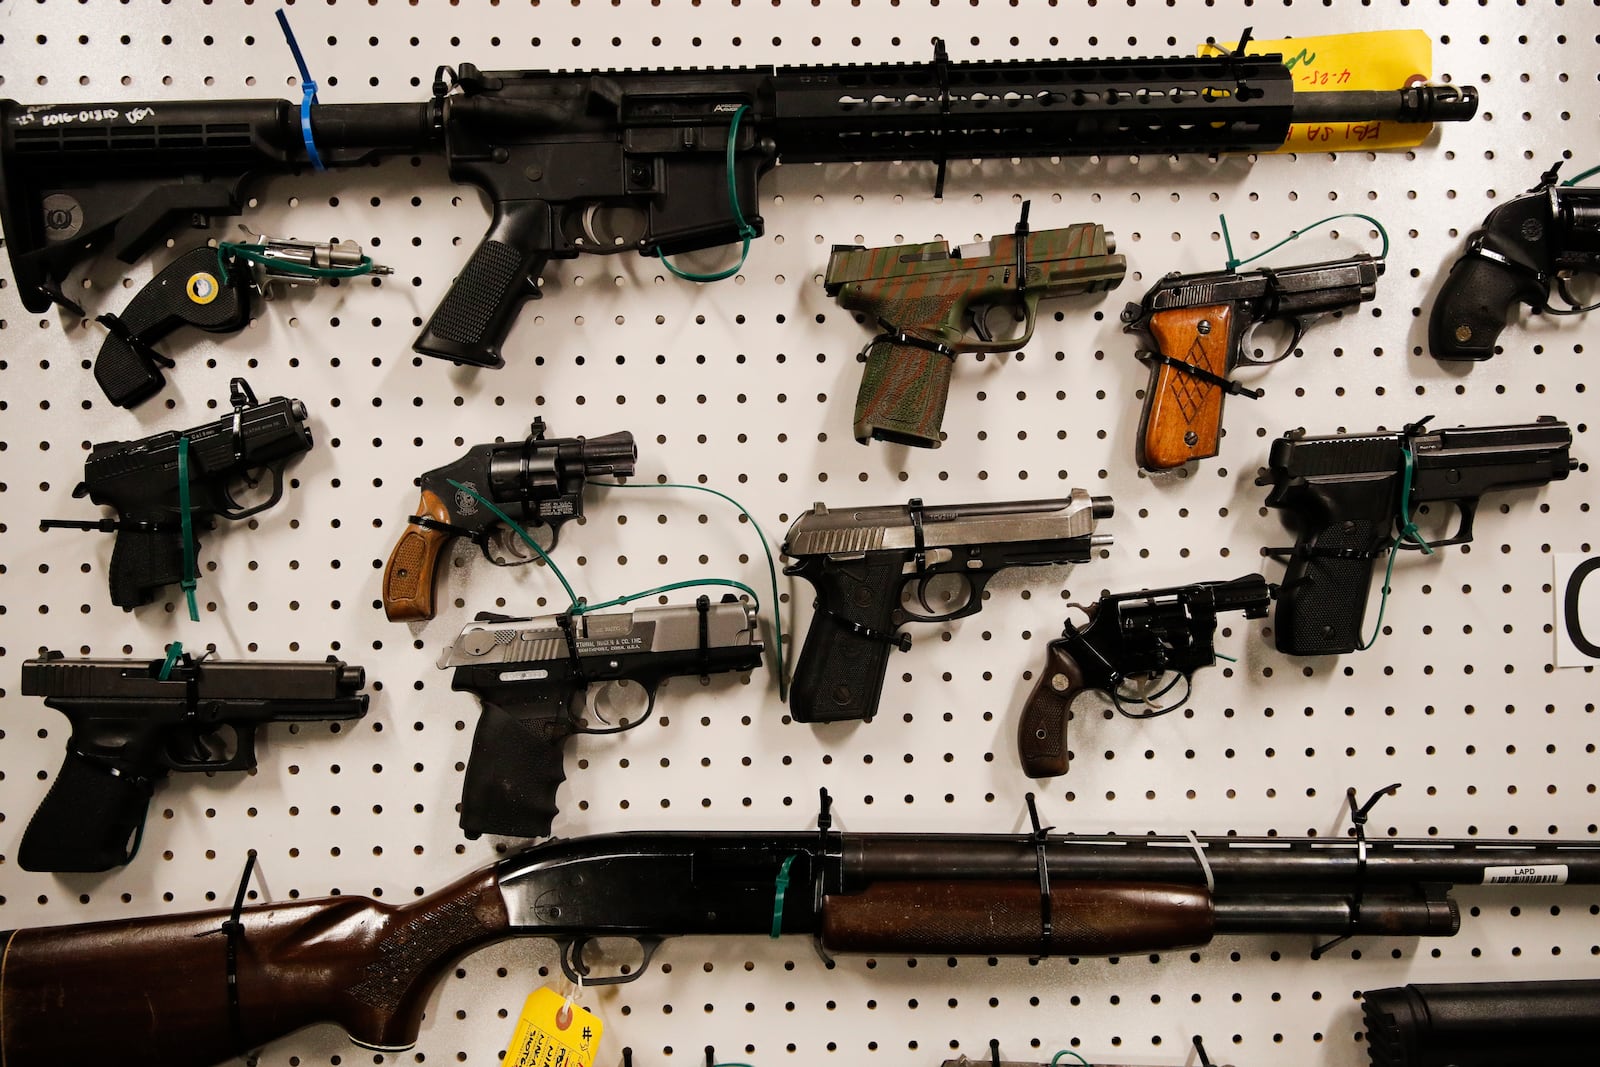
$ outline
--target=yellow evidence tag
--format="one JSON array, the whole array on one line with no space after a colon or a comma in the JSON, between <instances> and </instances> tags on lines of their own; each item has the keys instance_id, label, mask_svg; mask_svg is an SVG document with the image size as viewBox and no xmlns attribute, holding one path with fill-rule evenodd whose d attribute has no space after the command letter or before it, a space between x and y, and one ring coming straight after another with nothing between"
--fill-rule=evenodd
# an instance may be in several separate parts
<instances>
[{"instance_id":1,"label":"yellow evidence tag","mask_svg":"<svg viewBox=\"0 0 1600 1067\"><path fill-rule=\"evenodd\" d=\"M1388 90L1426 82L1431 79L1431 38L1421 30L1387 30L1275 40L1249 40L1245 50L1248 55L1281 53L1293 76L1297 91ZM1374 121L1294 124L1281 152L1330 151L1418 146L1428 135L1433 124ZM1236 41L1202 45L1197 52L1202 56L1220 55L1235 50Z\"/></svg>"},{"instance_id":2,"label":"yellow evidence tag","mask_svg":"<svg viewBox=\"0 0 1600 1067\"><path fill-rule=\"evenodd\" d=\"M569 1004L567 998L547 987L541 987L527 998L501 1067L592 1067L597 1054L603 1026L599 1017L574 1003Z\"/></svg>"}]
</instances>

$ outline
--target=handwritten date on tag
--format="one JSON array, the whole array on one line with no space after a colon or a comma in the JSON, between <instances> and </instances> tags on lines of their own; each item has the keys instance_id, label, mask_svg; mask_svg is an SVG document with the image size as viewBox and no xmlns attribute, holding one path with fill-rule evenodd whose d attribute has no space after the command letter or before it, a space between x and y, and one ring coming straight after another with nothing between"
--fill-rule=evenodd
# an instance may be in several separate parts
<instances>
[{"instance_id":1,"label":"handwritten date on tag","mask_svg":"<svg viewBox=\"0 0 1600 1067\"><path fill-rule=\"evenodd\" d=\"M1296 91L1390 90L1427 82L1431 75L1431 39L1421 30L1388 30L1287 39L1249 41L1245 50L1250 55L1281 53L1294 78ZM1293 124L1289 138L1278 152L1363 150L1415 146L1425 140L1432 125L1376 121ZM1234 50L1236 42L1201 45L1198 55L1217 55Z\"/></svg>"}]
</instances>

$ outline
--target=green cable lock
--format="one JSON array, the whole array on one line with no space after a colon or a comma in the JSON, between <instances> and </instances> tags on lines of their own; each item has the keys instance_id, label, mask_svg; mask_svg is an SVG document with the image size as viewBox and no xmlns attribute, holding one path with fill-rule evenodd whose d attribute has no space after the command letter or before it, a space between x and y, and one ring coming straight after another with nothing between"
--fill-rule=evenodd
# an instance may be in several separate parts
<instances>
[{"instance_id":1,"label":"green cable lock","mask_svg":"<svg viewBox=\"0 0 1600 1067\"><path fill-rule=\"evenodd\" d=\"M217 246L219 275L223 284L229 284L228 261L233 257L270 267L276 271L313 278L338 279L358 277L368 274L373 270L374 264L370 256L363 255L359 263L352 267L318 267L264 254L254 245L232 242L219 242Z\"/></svg>"},{"instance_id":2,"label":"green cable lock","mask_svg":"<svg viewBox=\"0 0 1600 1067\"><path fill-rule=\"evenodd\" d=\"M1409 541L1417 546L1427 555L1434 554L1432 547L1423 539L1413 519L1410 501L1413 479L1414 459L1412 451L1402 447L1403 467L1401 498L1406 509L1404 520L1394 541L1390 546L1383 584L1378 615L1372 635L1366 642L1356 646L1361 650L1367 650L1374 644L1381 631L1382 621L1387 600L1391 591L1391 580L1396 556L1402 544Z\"/></svg>"},{"instance_id":3,"label":"green cable lock","mask_svg":"<svg viewBox=\"0 0 1600 1067\"><path fill-rule=\"evenodd\" d=\"M731 267L716 273L702 274L686 271L674 266L658 248L658 257L669 272L678 277L690 281L704 283L722 280L737 274L746 262L753 238L757 235L755 230L744 217L738 201L735 166L738 130L744 116L751 108L747 105L741 105L734 113L730 124L726 154L726 176L729 205L737 225L742 244L739 261Z\"/></svg>"}]
</instances>

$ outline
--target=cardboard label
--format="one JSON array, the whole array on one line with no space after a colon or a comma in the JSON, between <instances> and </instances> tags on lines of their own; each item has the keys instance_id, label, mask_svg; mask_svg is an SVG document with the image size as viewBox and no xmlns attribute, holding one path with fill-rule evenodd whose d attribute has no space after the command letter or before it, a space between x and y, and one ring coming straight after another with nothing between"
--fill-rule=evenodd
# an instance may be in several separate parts
<instances>
[{"instance_id":1,"label":"cardboard label","mask_svg":"<svg viewBox=\"0 0 1600 1067\"><path fill-rule=\"evenodd\" d=\"M596 1057L603 1026L598 1016L573 1003L569 1015L563 1011L567 1003L566 997L543 986L527 998L501 1067L592 1067Z\"/></svg>"},{"instance_id":2,"label":"cardboard label","mask_svg":"<svg viewBox=\"0 0 1600 1067\"><path fill-rule=\"evenodd\" d=\"M1559 668L1600 666L1600 574L1600 556L1587 556L1575 553L1555 554L1553 591L1555 615L1555 665Z\"/></svg>"},{"instance_id":3,"label":"cardboard label","mask_svg":"<svg viewBox=\"0 0 1600 1067\"><path fill-rule=\"evenodd\" d=\"M1294 78L1296 91L1390 90L1431 80L1431 38L1421 30L1388 30L1276 40L1250 40L1244 51L1250 55L1281 53ZM1288 139L1278 152L1366 150L1419 145L1428 135L1433 125L1375 121L1293 124ZM1198 54L1204 56L1220 55L1235 49L1237 41L1200 46Z\"/></svg>"}]
</instances>

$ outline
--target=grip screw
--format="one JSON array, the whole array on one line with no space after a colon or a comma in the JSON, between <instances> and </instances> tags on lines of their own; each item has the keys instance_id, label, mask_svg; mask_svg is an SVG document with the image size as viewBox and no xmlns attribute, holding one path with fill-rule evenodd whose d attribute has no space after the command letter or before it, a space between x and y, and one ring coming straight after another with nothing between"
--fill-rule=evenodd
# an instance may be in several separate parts
<instances>
[{"instance_id":1,"label":"grip screw","mask_svg":"<svg viewBox=\"0 0 1600 1067\"><path fill-rule=\"evenodd\" d=\"M1069 686L1069 681L1065 675L1061 673L1056 673L1051 677L1050 684L1053 690L1057 692L1065 692Z\"/></svg>"},{"instance_id":2,"label":"grip screw","mask_svg":"<svg viewBox=\"0 0 1600 1067\"><path fill-rule=\"evenodd\" d=\"M1457 326L1454 332L1454 336L1458 342L1466 342L1471 339L1473 332L1472 328L1466 324L1462 324Z\"/></svg>"},{"instance_id":3,"label":"grip screw","mask_svg":"<svg viewBox=\"0 0 1600 1067\"><path fill-rule=\"evenodd\" d=\"M1207 320L1200 320L1197 325L1197 332L1202 335L1208 335L1211 331L1211 323Z\"/></svg>"}]
</instances>

